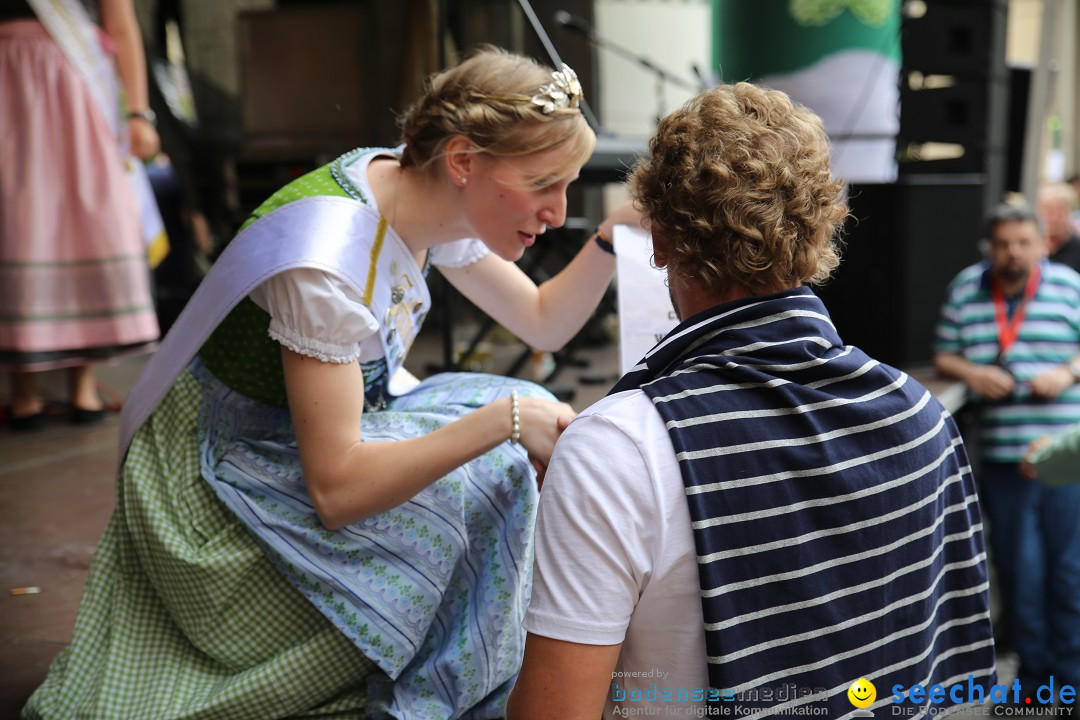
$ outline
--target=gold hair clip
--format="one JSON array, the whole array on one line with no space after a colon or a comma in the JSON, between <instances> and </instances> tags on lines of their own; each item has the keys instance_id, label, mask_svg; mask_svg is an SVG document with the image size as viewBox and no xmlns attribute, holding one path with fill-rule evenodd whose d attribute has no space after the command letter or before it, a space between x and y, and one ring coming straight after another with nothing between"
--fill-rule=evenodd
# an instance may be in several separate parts
<instances>
[{"instance_id":1,"label":"gold hair clip","mask_svg":"<svg viewBox=\"0 0 1080 720\"><path fill-rule=\"evenodd\" d=\"M538 92L531 97L531 102L540 107L543 114L550 114L557 109L578 108L583 96L582 88L575 71L563 62L561 70L552 72L553 82L541 87Z\"/></svg>"}]
</instances>

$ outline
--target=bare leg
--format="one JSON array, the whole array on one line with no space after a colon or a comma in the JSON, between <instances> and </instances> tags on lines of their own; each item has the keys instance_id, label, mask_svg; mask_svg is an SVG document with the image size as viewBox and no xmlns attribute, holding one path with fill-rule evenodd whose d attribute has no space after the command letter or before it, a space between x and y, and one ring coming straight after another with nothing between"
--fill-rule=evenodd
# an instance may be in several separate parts
<instances>
[{"instance_id":1,"label":"bare leg","mask_svg":"<svg viewBox=\"0 0 1080 720\"><path fill-rule=\"evenodd\" d=\"M103 403L97 391L97 383L92 365L82 365L70 368L68 372L70 401L73 408L91 411L96 411L103 409Z\"/></svg>"},{"instance_id":2,"label":"bare leg","mask_svg":"<svg viewBox=\"0 0 1080 720\"><path fill-rule=\"evenodd\" d=\"M44 407L43 399L37 394L36 378L33 372L13 370L10 374L12 398L11 403L11 412L13 417L19 418L31 416L42 411Z\"/></svg>"}]
</instances>

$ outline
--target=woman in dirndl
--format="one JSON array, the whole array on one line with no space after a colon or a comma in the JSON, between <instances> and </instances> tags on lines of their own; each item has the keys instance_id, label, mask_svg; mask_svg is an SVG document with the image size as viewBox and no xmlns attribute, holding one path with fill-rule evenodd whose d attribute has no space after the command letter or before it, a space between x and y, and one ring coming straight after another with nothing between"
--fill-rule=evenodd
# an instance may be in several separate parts
<instances>
[{"instance_id":1,"label":"woman in dirndl","mask_svg":"<svg viewBox=\"0 0 1080 720\"><path fill-rule=\"evenodd\" d=\"M101 421L104 412L91 363L152 349L158 334L137 193L131 176L138 161L155 155L159 141L148 106L145 60L132 0L0 0L0 158L0 301L0 365L11 372L10 426L18 430L37 430L45 425L46 408L37 385L38 372L67 367L70 392L68 417L77 424Z\"/></svg>"},{"instance_id":2,"label":"woman in dirndl","mask_svg":"<svg viewBox=\"0 0 1080 720\"><path fill-rule=\"evenodd\" d=\"M71 646L61 654L24 712L24 717L225 718L500 718L524 651L521 624L530 589L537 476L574 411L533 383L482 374L441 374L418 383L401 365L431 303L424 277L433 266L467 298L536 349L558 349L584 325L614 274L611 225L638 217L628 207L615 211L563 270L539 287L513 263L547 231L566 220L566 191L593 150L595 139L578 106L582 91L571 68L551 69L503 50L484 48L431 79L425 93L404 115L401 147L358 149L292 182L260 206L215 264L130 395L123 416L117 506L91 569Z\"/></svg>"}]
</instances>

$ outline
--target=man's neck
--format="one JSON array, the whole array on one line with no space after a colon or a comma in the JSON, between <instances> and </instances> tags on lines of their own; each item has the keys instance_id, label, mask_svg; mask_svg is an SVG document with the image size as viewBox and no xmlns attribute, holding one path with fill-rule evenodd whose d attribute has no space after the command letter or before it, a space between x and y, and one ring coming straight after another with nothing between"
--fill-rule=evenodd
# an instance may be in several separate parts
<instances>
[{"instance_id":1,"label":"man's neck","mask_svg":"<svg viewBox=\"0 0 1080 720\"><path fill-rule=\"evenodd\" d=\"M1029 272L1019 278L1009 279L999 276L997 278L1004 296L1011 298L1021 294L1025 287L1030 276L1030 269Z\"/></svg>"},{"instance_id":2,"label":"man's neck","mask_svg":"<svg viewBox=\"0 0 1080 720\"><path fill-rule=\"evenodd\" d=\"M669 274L670 293L680 321L716 306L751 296L751 293L741 286L733 286L722 294L714 294L707 291L696 282L673 278ZM770 293L791 288L778 288L766 292Z\"/></svg>"},{"instance_id":3,"label":"man's neck","mask_svg":"<svg viewBox=\"0 0 1080 720\"><path fill-rule=\"evenodd\" d=\"M1007 283L1003 281L1002 284L1002 289L1003 295L1007 298L1012 298L1018 296L1022 293L1025 283L1026 282L1014 283Z\"/></svg>"}]
</instances>

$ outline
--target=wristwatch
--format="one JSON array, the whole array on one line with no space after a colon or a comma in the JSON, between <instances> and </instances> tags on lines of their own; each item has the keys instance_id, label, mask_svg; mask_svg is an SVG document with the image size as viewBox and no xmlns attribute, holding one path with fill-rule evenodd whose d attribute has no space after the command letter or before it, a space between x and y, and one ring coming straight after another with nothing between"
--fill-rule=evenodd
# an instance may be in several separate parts
<instances>
[{"instance_id":1,"label":"wristwatch","mask_svg":"<svg viewBox=\"0 0 1080 720\"><path fill-rule=\"evenodd\" d=\"M1080 356L1070 361L1067 366L1073 378L1074 383L1080 382Z\"/></svg>"},{"instance_id":2,"label":"wristwatch","mask_svg":"<svg viewBox=\"0 0 1080 720\"><path fill-rule=\"evenodd\" d=\"M127 113L127 119L141 119L155 126L156 126L156 113L150 109L146 109L141 111L131 111Z\"/></svg>"}]
</instances>

